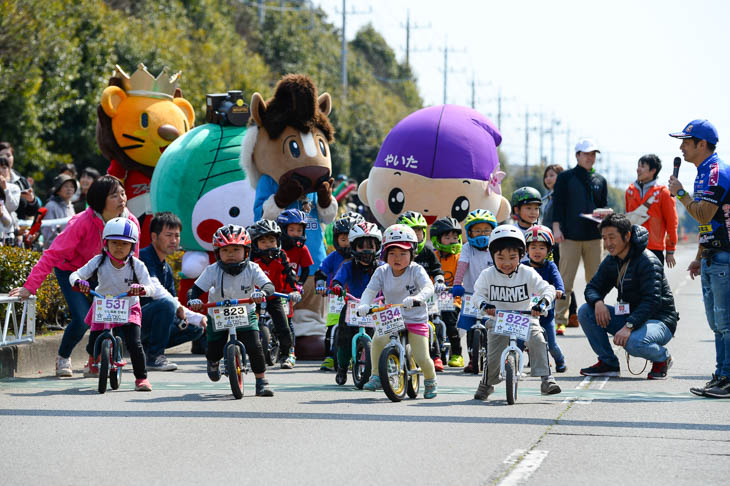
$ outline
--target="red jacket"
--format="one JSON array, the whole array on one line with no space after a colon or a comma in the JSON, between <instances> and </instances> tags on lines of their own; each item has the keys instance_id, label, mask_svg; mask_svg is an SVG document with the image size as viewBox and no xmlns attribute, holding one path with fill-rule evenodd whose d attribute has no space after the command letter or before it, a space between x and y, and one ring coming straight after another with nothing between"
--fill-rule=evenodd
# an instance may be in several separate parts
<instances>
[{"instance_id":1,"label":"red jacket","mask_svg":"<svg viewBox=\"0 0 730 486\"><path fill-rule=\"evenodd\" d=\"M627 213L632 211L645 202L654 194L658 196L651 205L648 210L649 219L643 225L649 232L648 249L663 251L666 243L666 251L675 251L677 240L678 217L674 200L666 186L656 185L649 188L642 199L639 190L633 182L625 192L625 205Z\"/></svg>"}]
</instances>

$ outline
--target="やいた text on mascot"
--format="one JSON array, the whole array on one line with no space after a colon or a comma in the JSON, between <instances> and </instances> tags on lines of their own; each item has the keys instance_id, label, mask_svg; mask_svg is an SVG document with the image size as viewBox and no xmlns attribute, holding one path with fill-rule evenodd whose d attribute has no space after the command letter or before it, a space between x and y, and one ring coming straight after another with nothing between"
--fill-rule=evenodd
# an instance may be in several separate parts
<instances>
[{"instance_id":1,"label":"\u3084\u3044\u305f text on mascot","mask_svg":"<svg viewBox=\"0 0 730 486\"><path fill-rule=\"evenodd\" d=\"M324 352L321 340L325 332L324 300L314 293L314 280L312 276L326 255L322 228L336 217L338 205L332 194L333 184L331 158L329 145L333 140L334 131L328 117L331 107L331 96L327 93L317 95L317 88L308 76L289 73L276 84L273 97L265 101L259 93L254 93L250 104L251 122L241 146L241 166L247 174L249 182L257 190L254 205L254 219L265 218L275 220L285 209L298 209L306 213L306 243L313 260L304 288L302 302L296 306L292 325L297 338L297 353L315 356ZM311 347L299 337L316 336L317 340L309 340Z\"/></svg>"}]
</instances>

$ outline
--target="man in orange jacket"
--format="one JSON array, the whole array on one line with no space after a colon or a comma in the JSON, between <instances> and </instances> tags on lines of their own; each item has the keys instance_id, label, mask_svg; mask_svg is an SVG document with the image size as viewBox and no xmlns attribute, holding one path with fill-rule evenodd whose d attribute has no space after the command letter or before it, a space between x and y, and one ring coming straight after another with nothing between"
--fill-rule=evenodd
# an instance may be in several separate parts
<instances>
[{"instance_id":1,"label":"man in orange jacket","mask_svg":"<svg viewBox=\"0 0 730 486\"><path fill-rule=\"evenodd\" d=\"M637 180L629 186L625 194L626 215L633 224L639 224L645 227L649 232L649 238L648 249L655 253L661 262L665 261L664 257L665 243L666 241L666 263L669 268L673 268L676 263L674 256L677 240L678 217L674 200L667 187L656 183L656 179L661 169L661 160L655 154L650 154L640 157L637 166Z\"/></svg>"}]
</instances>

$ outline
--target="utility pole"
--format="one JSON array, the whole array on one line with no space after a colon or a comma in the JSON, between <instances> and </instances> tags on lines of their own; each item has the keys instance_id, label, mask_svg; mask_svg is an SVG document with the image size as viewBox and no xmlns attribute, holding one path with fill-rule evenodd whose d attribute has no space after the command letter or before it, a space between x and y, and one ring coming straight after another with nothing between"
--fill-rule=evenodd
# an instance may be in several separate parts
<instances>
[{"instance_id":1,"label":"utility pole","mask_svg":"<svg viewBox=\"0 0 730 486\"><path fill-rule=\"evenodd\" d=\"M353 15L372 12L372 9L366 12L361 12L353 11L347 12L346 1L348 0L342 0L342 31L341 54L341 81L343 88L343 97L347 98L347 87L348 83L347 74L347 51L346 28L346 18L348 13Z\"/></svg>"},{"instance_id":2,"label":"utility pole","mask_svg":"<svg viewBox=\"0 0 730 486\"><path fill-rule=\"evenodd\" d=\"M551 147L551 153L550 164L555 164L555 136L557 127L560 125L560 120L557 120L553 115L551 119L550 137Z\"/></svg>"},{"instance_id":3,"label":"utility pole","mask_svg":"<svg viewBox=\"0 0 730 486\"><path fill-rule=\"evenodd\" d=\"M264 6L264 0L258 0L258 17L259 25L263 27L265 15Z\"/></svg>"},{"instance_id":4,"label":"utility pole","mask_svg":"<svg viewBox=\"0 0 730 486\"><path fill-rule=\"evenodd\" d=\"M569 125L568 125L566 129L566 156L565 160L566 168L569 168L571 161L570 152L571 154L571 129Z\"/></svg>"},{"instance_id":5,"label":"utility pole","mask_svg":"<svg viewBox=\"0 0 730 486\"><path fill-rule=\"evenodd\" d=\"M529 110L526 109L525 114L525 125L524 132L525 130L524 150L525 154L524 158L525 176L528 171L529 149L529 130L530 132L529 123Z\"/></svg>"},{"instance_id":6,"label":"utility pole","mask_svg":"<svg viewBox=\"0 0 730 486\"><path fill-rule=\"evenodd\" d=\"M544 160L544 133L545 135L543 120L544 122L544 115L541 111L539 116L540 121L539 126L540 144L539 148L540 154L539 160L539 164L543 164Z\"/></svg>"},{"instance_id":7,"label":"utility pole","mask_svg":"<svg viewBox=\"0 0 730 486\"><path fill-rule=\"evenodd\" d=\"M470 105L472 109L476 109L476 104L477 100L476 95L476 87L491 86L492 84L491 82L483 83L478 83L476 80L476 76L473 71L471 82L471 101Z\"/></svg>"},{"instance_id":8,"label":"utility pole","mask_svg":"<svg viewBox=\"0 0 730 486\"><path fill-rule=\"evenodd\" d=\"M401 24L401 26L405 27L406 33L405 63L407 68L410 70L410 55L411 51L410 44L411 29L415 29L430 28L432 24L425 25L425 26L414 24L412 25L410 21L410 9L407 9L407 17L405 25Z\"/></svg>"},{"instance_id":9,"label":"utility pole","mask_svg":"<svg viewBox=\"0 0 730 486\"><path fill-rule=\"evenodd\" d=\"M449 72L448 63L448 56L449 52L456 53L461 52L465 52L462 50L448 49L448 44L445 40L444 47L444 55L443 78L443 104L447 104L447 96L448 76Z\"/></svg>"}]
</instances>

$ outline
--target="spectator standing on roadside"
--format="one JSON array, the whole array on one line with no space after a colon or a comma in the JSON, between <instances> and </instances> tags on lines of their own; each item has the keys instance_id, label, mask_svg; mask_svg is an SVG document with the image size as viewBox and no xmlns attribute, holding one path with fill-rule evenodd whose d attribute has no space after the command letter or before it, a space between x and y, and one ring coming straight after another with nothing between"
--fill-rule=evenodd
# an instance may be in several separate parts
<instances>
[{"instance_id":1,"label":"spectator standing on roadside","mask_svg":"<svg viewBox=\"0 0 730 486\"><path fill-rule=\"evenodd\" d=\"M73 202L74 209L76 213L84 211L87 206L86 196L89 188L94 181L100 177L100 175L98 171L92 167L87 167L81 171L79 182L80 189L76 198Z\"/></svg>"},{"instance_id":2,"label":"spectator standing on roadside","mask_svg":"<svg viewBox=\"0 0 730 486\"><path fill-rule=\"evenodd\" d=\"M178 301L172 269L165 258L178 251L182 226L180 219L171 212L162 212L154 215L150 224L151 244L140 251L140 260L145 264L156 290L153 296L141 298L142 310L141 339L147 359L147 370L172 371L177 370L177 364L170 362L165 355L165 349L195 340L202 336L204 329L201 324L205 322L205 315L188 312L198 318L186 321L186 310ZM186 329L180 329L180 324L184 321L188 323Z\"/></svg>"},{"instance_id":3,"label":"spectator standing on roadside","mask_svg":"<svg viewBox=\"0 0 730 486\"><path fill-rule=\"evenodd\" d=\"M35 196L31 185L27 179L19 174L13 169L14 163L14 150L12 146L9 142L0 142L0 156L7 158L9 163L11 178L10 182L15 184L21 189L21 194L18 208L16 209L17 219L33 219L41 205L40 199Z\"/></svg>"},{"instance_id":4,"label":"spectator standing on roadside","mask_svg":"<svg viewBox=\"0 0 730 486\"><path fill-rule=\"evenodd\" d=\"M669 180L669 190L684 206L687 211L699 224L699 248L695 259L690 263L688 270L692 278L701 274L701 284L706 316L715 338L716 368L710 380L703 387L694 387L689 390L696 395L717 398L730 398L730 310L727 306L730 295L730 168L715 152L718 136L716 128L707 120L698 119L692 121L680 132L671 133L670 136L682 139L680 147L685 160L695 165L697 170L694 186L694 198L690 197L678 179L672 175Z\"/></svg>"},{"instance_id":5,"label":"spectator standing on roadside","mask_svg":"<svg viewBox=\"0 0 730 486\"><path fill-rule=\"evenodd\" d=\"M2 199L3 213L0 219L0 246L8 243L12 243L16 231L17 219L15 211L18 207L20 200L20 188L11 182L11 173L8 158L4 156L0 156L0 199Z\"/></svg>"},{"instance_id":6,"label":"spectator standing on roadside","mask_svg":"<svg viewBox=\"0 0 730 486\"><path fill-rule=\"evenodd\" d=\"M552 231L553 225L553 191L558 175L565 170L559 163L546 166L543 177L543 185L548 191L542 198L542 205L541 220L540 224L546 227ZM569 295L563 295L560 299L565 300L569 299L569 313L568 322L571 327L578 327L577 308L577 304L574 291L571 291ZM556 266L559 266L560 258L559 244L553 245L553 260ZM556 335L564 335L566 324L561 324L556 326Z\"/></svg>"},{"instance_id":7,"label":"spectator standing on roadside","mask_svg":"<svg viewBox=\"0 0 730 486\"><path fill-rule=\"evenodd\" d=\"M650 234L644 227L632 224L624 214L611 214L600 223L600 230L604 244L609 254L586 287L585 294L586 303L579 309L579 321L593 350L598 356L598 361L595 365L579 370L583 376L618 376L620 371L619 360L612 348L608 335L612 333L614 344L625 348L629 355L641 357L653 362L652 370L648 373L647 379L665 379L672 364L672 359L666 345L673 337L679 317L675 309L674 299L661 263L653 252L646 250ZM605 297L615 287L618 291L616 307L607 307L604 302Z\"/></svg>"},{"instance_id":8,"label":"spectator standing on roadside","mask_svg":"<svg viewBox=\"0 0 730 486\"><path fill-rule=\"evenodd\" d=\"M637 169L637 180L629 186L625 193L625 207L627 216L632 223L644 226L649 232L648 249L654 253L663 265L665 261L664 252L666 246L666 263L669 268L675 267L676 262L674 256L677 240L678 219L675 202L667 187L656 183L657 176L662 167L660 158L652 153L641 157L638 162Z\"/></svg>"},{"instance_id":9,"label":"spectator standing on roadside","mask_svg":"<svg viewBox=\"0 0 730 486\"><path fill-rule=\"evenodd\" d=\"M65 173L61 173L54 180L53 186L51 190L51 196L46 205L47 212L44 219L47 221L55 219L70 218L75 214L71 201L78 187L78 181ZM61 225L53 225L43 226L41 230L43 237L43 248L48 249L55 238L62 230L66 224Z\"/></svg>"},{"instance_id":10,"label":"spectator standing on roadside","mask_svg":"<svg viewBox=\"0 0 730 486\"><path fill-rule=\"evenodd\" d=\"M572 294L575 277L581 258L583 262L586 283L590 281L600 264L601 250L601 236L596 223L580 216L583 214L591 214L595 209L607 206L607 184L605 179L593 169L599 149L591 139L583 139L577 143L575 148L577 163L576 167L559 174L554 187L553 196L553 231L556 243L560 243L560 259L559 268L565 287L565 295ZM579 324L568 322L569 301L561 299L556 302L556 326L565 325L573 327Z\"/></svg>"}]
</instances>

